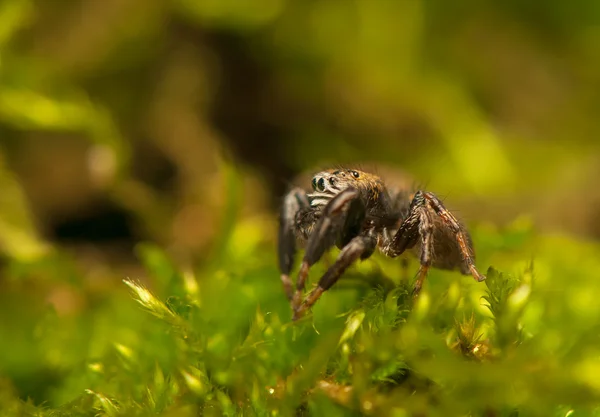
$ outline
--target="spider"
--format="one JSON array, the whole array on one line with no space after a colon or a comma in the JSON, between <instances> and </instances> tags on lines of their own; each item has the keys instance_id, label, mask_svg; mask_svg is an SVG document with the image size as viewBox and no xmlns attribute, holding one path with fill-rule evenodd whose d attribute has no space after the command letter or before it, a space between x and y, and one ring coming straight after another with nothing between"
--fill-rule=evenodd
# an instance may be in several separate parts
<instances>
[{"instance_id":1,"label":"spider","mask_svg":"<svg viewBox=\"0 0 600 417\"><path fill-rule=\"evenodd\" d=\"M284 198L281 210L278 243L279 265L283 287L293 309L293 320L300 318L313 306L325 291L332 287L348 267L358 260L368 259L377 248L385 255L393 258L410 249L420 258L420 268L417 274L413 290L414 297L419 294L430 267L453 270L458 269L464 275L471 275L478 283L486 279L475 267L475 254L469 233L450 211L446 209L438 197L430 192L402 187L388 187L379 176L354 169L330 169L316 173L312 179L312 192L299 188L292 188ZM319 280L317 285L303 300L303 293L310 268L335 244L341 251L336 260ZM305 246L305 252L298 274L295 291L290 277L298 244Z\"/></svg>"}]
</instances>

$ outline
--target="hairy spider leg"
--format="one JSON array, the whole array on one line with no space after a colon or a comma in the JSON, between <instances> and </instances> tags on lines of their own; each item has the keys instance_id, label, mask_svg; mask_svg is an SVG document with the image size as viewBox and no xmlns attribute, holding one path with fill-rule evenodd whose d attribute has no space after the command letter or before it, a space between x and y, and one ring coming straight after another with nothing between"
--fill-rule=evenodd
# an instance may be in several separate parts
<instances>
[{"instance_id":1,"label":"hairy spider leg","mask_svg":"<svg viewBox=\"0 0 600 417\"><path fill-rule=\"evenodd\" d=\"M302 297L310 267L320 259L326 251L336 244L340 247L344 247L355 237L360 233L365 216L365 206L360 197L359 190L348 188L337 195L328 202L308 239L305 254L299 272L296 284L296 290L292 299L292 308L294 312L298 310L302 302Z\"/></svg>"},{"instance_id":2,"label":"hairy spider leg","mask_svg":"<svg viewBox=\"0 0 600 417\"><path fill-rule=\"evenodd\" d=\"M427 275L431 263L432 247L432 236L433 229L431 220L429 214L425 208L425 201L421 192L416 192L412 199L406 216L402 222L398 230L383 250L386 255L393 258L399 256L407 250L411 248L421 239L421 245L422 249L420 259L420 267L412 294L418 294Z\"/></svg>"},{"instance_id":3,"label":"hairy spider leg","mask_svg":"<svg viewBox=\"0 0 600 417\"><path fill-rule=\"evenodd\" d=\"M416 295L420 292L424 281L427 276L431 263L433 248L432 235L433 237L433 222L431 218L431 214L428 209L419 210L420 216L419 227L418 227L421 238L421 243L420 266L414 286L413 290L413 294Z\"/></svg>"},{"instance_id":4,"label":"hairy spider leg","mask_svg":"<svg viewBox=\"0 0 600 417\"><path fill-rule=\"evenodd\" d=\"M454 235L464 262L475 279L480 282L486 277L479 273L475 267L472 252L469 246L467 238L457 219L446 209L438 198L432 193L417 191L414 196L410 206L408 215L402 222L400 227L384 251L389 257L395 257L401 254L406 250L414 246L420 236L421 244L420 267L412 294L418 295L431 265L433 246L433 223L429 209L433 210L442 220L446 226L450 228Z\"/></svg>"},{"instance_id":5,"label":"hairy spider leg","mask_svg":"<svg viewBox=\"0 0 600 417\"><path fill-rule=\"evenodd\" d=\"M428 204L451 230L454 234L462 256L464 261L476 282L481 282L486 279L485 275L480 273L475 266L473 254L466 235L463 229L454 215L444 207L440 200L432 193L427 192L423 194Z\"/></svg>"},{"instance_id":6,"label":"hairy spider leg","mask_svg":"<svg viewBox=\"0 0 600 417\"><path fill-rule=\"evenodd\" d=\"M296 247L295 222L297 213L301 210L310 206L306 192L300 188L294 188L285 196L280 215L280 221L278 245L278 250L279 266L281 273L281 279L284 290L289 300L292 300L293 294L293 284L290 278L290 273L293 267L294 259L297 248Z\"/></svg>"},{"instance_id":7,"label":"hairy spider leg","mask_svg":"<svg viewBox=\"0 0 600 417\"><path fill-rule=\"evenodd\" d=\"M316 303L323 293L333 286L342 275L348 267L359 259L366 259L372 255L375 250L377 243L377 239L371 231L355 237L343 248L335 262L325 273L320 279L317 287L310 292L300 306L294 310L293 321L299 318Z\"/></svg>"}]
</instances>

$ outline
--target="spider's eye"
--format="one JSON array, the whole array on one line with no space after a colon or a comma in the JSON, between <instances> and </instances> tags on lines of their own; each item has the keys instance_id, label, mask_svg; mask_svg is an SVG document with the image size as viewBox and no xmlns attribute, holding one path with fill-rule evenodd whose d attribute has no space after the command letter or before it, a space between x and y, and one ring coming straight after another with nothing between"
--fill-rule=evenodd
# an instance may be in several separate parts
<instances>
[{"instance_id":1,"label":"spider's eye","mask_svg":"<svg viewBox=\"0 0 600 417\"><path fill-rule=\"evenodd\" d=\"M318 191L322 191L321 192L325 190L325 183L323 178L320 178L317 183L317 187Z\"/></svg>"},{"instance_id":2,"label":"spider's eye","mask_svg":"<svg viewBox=\"0 0 600 417\"><path fill-rule=\"evenodd\" d=\"M352 176L357 179L360 177L360 176L359 172L355 171L351 171Z\"/></svg>"},{"instance_id":3,"label":"spider's eye","mask_svg":"<svg viewBox=\"0 0 600 417\"><path fill-rule=\"evenodd\" d=\"M314 177L312 181L312 186L315 191L318 191L323 192L325 189L325 183L323 178Z\"/></svg>"}]
</instances>

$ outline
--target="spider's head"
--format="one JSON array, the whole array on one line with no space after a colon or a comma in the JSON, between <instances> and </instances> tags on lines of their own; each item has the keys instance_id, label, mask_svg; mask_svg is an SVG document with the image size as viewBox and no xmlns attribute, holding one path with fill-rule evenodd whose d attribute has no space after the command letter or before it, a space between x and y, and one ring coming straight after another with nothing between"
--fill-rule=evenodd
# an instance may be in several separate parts
<instances>
[{"instance_id":1,"label":"spider's head","mask_svg":"<svg viewBox=\"0 0 600 417\"><path fill-rule=\"evenodd\" d=\"M332 198L340 192L350 187L355 188L364 193L368 199L377 199L383 188L383 184L380 178L372 174L361 171L350 169L332 169L317 173L312 180L312 184L313 192L308 195L312 206L323 206Z\"/></svg>"}]
</instances>

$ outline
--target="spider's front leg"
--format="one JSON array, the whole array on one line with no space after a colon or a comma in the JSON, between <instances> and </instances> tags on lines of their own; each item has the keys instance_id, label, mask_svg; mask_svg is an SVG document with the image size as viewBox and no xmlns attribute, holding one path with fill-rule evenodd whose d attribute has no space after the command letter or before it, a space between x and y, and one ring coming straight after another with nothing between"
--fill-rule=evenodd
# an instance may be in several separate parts
<instances>
[{"instance_id":1,"label":"spider's front leg","mask_svg":"<svg viewBox=\"0 0 600 417\"><path fill-rule=\"evenodd\" d=\"M316 288L313 289L299 306L294 308L294 313L293 320L296 320L304 314L307 310L313 306L324 292L333 286L349 266L359 259L365 259L372 255L377 245L377 239L372 231L355 237L343 248L335 262L320 279Z\"/></svg>"},{"instance_id":2,"label":"spider's front leg","mask_svg":"<svg viewBox=\"0 0 600 417\"><path fill-rule=\"evenodd\" d=\"M468 272L479 282L484 280L485 276L479 273L474 264L474 252L469 239L467 233L452 213L448 211L434 194L426 192L417 191L412 199L408 214L401 224L399 229L384 250L388 256L395 257L401 254L406 250L412 248L420 239L421 243L420 264L421 264L413 290L414 295L418 295L434 258L434 244L433 240L435 227L444 227L449 230L456 245L463 264ZM438 216L442 223L434 221L433 215Z\"/></svg>"},{"instance_id":3,"label":"spider's front leg","mask_svg":"<svg viewBox=\"0 0 600 417\"><path fill-rule=\"evenodd\" d=\"M301 316L305 310L312 306L324 291L331 287L343 272L353 261L366 254L370 255L374 250L376 242L375 238L365 236L360 239L356 240L362 231L366 210L358 190L350 188L339 193L327 203L308 240L304 257L301 265L296 284L296 290L292 299L292 307L295 319ZM317 288L313 290L306 300L302 302L303 291L310 267L316 263L326 251L336 244L343 249L338 258L321 279Z\"/></svg>"},{"instance_id":4,"label":"spider's front leg","mask_svg":"<svg viewBox=\"0 0 600 417\"><path fill-rule=\"evenodd\" d=\"M279 266L281 273L281 280L286 294L289 300L292 300L293 294L293 285L290 276L296 251L296 216L301 210L308 209L310 205L306 192L300 188L294 188L285 196L280 215L280 221L278 239L278 250Z\"/></svg>"}]
</instances>

